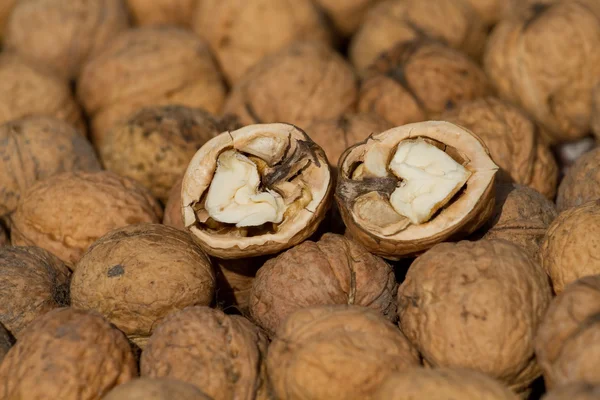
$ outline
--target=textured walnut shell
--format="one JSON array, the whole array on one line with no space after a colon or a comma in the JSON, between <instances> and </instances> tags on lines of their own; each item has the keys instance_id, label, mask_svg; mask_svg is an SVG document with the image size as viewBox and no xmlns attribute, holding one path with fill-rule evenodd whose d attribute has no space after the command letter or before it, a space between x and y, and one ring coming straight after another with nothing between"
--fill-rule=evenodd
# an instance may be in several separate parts
<instances>
[{"instance_id":1,"label":"textured walnut shell","mask_svg":"<svg viewBox=\"0 0 600 400\"><path fill-rule=\"evenodd\" d=\"M169 27L148 27L128 30L109 43L101 53L92 59L83 67L78 83L78 97L92 120L92 136L95 143L101 143L102 138L113 125L143 107L172 104L203 108L212 113L218 113L221 109L225 95L225 88L220 74L206 44L192 33L179 28Z\"/></svg>"},{"instance_id":2,"label":"textured walnut shell","mask_svg":"<svg viewBox=\"0 0 600 400\"><path fill-rule=\"evenodd\" d=\"M312 42L299 42L291 45L265 58L253 68L233 86L223 111L238 116L242 124L287 122L303 127L317 119L334 119L353 109L357 93L357 79L352 69L343 58L332 49L323 44Z\"/></svg>"},{"instance_id":3,"label":"textured walnut shell","mask_svg":"<svg viewBox=\"0 0 600 400\"><path fill-rule=\"evenodd\" d=\"M435 367L459 367L479 370L503 382L518 392L525 391L534 379L541 375L534 356L534 335L551 300L552 294L547 277L542 268L517 246L504 240L481 240L477 242L444 243L437 245L417 259L411 266L398 291L398 304L401 329L414 346L420 351L427 365Z\"/></svg>"},{"instance_id":4,"label":"textured walnut shell","mask_svg":"<svg viewBox=\"0 0 600 400\"><path fill-rule=\"evenodd\" d=\"M198 388L193 385L183 382L171 379L159 378L148 378L142 377L130 381L124 384L118 386L109 392L102 400L170 400L174 399L179 400L213 400L205 394Z\"/></svg>"},{"instance_id":5,"label":"textured walnut shell","mask_svg":"<svg viewBox=\"0 0 600 400\"><path fill-rule=\"evenodd\" d=\"M138 25L177 25L187 27L191 24L191 17L195 6L198 0L154 0L150 1L146 0L126 0L127 6L135 24Z\"/></svg>"},{"instance_id":6,"label":"textured walnut shell","mask_svg":"<svg viewBox=\"0 0 600 400\"><path fill-rule=\"evenodd\" d=\"M0 296L3 300L0 304L0 322L18 339L24 328L36 318L56 308L66 306L69 301L69 287L71 272L58 258L38 247L5 247L0 250L0 278L3 283L0 287Z\"/></svg>"},{"instance_id":7,"label":"textured walnut shell","mask_svg":"<svg viewBox=\"0 0 600 400\"><path fill-rule=\"evenodd\" d=\"M319 11L311 0L296 0L289 2L282 2L278 0L198 0L192 19L193 30L202 38L208 42L229 82L234 83L240 80L250 68L257 64L267 55L278 51L296 41L310 40L328 44L332 37Z\"/></svg>"},{"instance_id":8,"label":"textured walnut shell","mask_svg":"<svg viewBox=\"0 0 600 400\"><path fill-rule=\"evenodd\" d=\"M560 184L556 201L558 210L563 211L569 208L577 207L587 202L600 199L600 146L579 157L569 169Z\"/></svg>"},{"instance_id":9,"label":"textured walnut shell","mask_svg":"<svg viewBox=\"0 0 600 400\"><path fill-rule=\"evenodd\" d=\"M0 323L0 364L12 346L14 341L13 337L12 336L4 326Z\"/></svg>"},{"instance_id":10,"label":"textured walnut shell","mask_svg":"<svg viewBox=\"0 0 600 400\"><path fill-rule=\"evenodd\" d=\"M74 171L99 171L101 167L94 149L88 141L81 133L65 122L54 118L34 116L8 122L0 127L0 160L0 216L6 216L15 210L22 194L34 184L58 173Z\"/></svg>"},{"instance_id":11,"label":"textured walnut shell","mask_svg":"<svg viewBox=\"0 0 600 400\"><path fill-rule=\"evenodd\" d=\"M257 272L265 262L268 257L252 257L254 258L223 260L225 259L213 259L216 266L216 301L219 308L225 311L237 310L243 315L248 315L252 285L254 281Z\"/></svg>"},{"instance_id":12,"label":"textured walnut shell","mask_svg":"<svg viewBox=\"0 0 600 400\"><path fill-rule=\"evenodd\" d=\"M598 258L598 250L600 246L600 200L596 200L561 212L548 229L541 245L539 254L541 263L551 279L555 294L562 292L567 284L581 277L589 275L600 274L600 258Z\"/></svg>"},{"instance_id":13,"label":"textured walnut shell","mask_svg":"<svg viewBox=\"0 0 600 400\"><path fill-rule=\"evenodd\" d=\"M583 0L556 2L552 4L534 3L520 12L513 13L496 27L487 45L484 62L486 71L501 96L519 105L546 128L550 139L555 142L568 141L583 137L590 131L592 89L600 80L600 53L589 50L600 46L600 8L587 3Z\"/></svg>"},{"instance_id":14,"label":"textured walnut shell","mask_svg":"<svg viewBox=\"0 0 600 400\"><path fill-rule=\"evenodd\" d=\"M140 182L158 199L166 202L172 185L183 173L194 154L204 143L221 132L219 122L210 114L202 110L173 105L144 108L140 110L116 125L106 133L98 149L103 163L107 169Z\"/></svg>"},{"instance_id":15,"label":"textured walnut shell","mask_svg":"<svg viewBox=\"0 0 600 400\"><path fill-rule=\"evenodd\" d=\"M259 270L253 283L250 298L250 315L255 322L273 336L278 328L289 315L300 309L313 306L341 304L352 304L371 308L393 322L397 319L395 297L397 286L393 270L384 260L372 255L360 246L343 236L327 233L318 242L306 241L266 262Z\"/></svg>"},{"instance_id":16,"label":"textured walnut shell","mask_svg":"<svg viewBox=\"0 0 600 400\"><path fill-rule=\"evenodd\" d=\"M381 55L366 73L359 92L358 109L363 112L373 112L397 126L434 118L444 111L452 109L463 102L467 102L491 94L491 88L483 71L478 65L461 53L440 43L427 40L416 40L397 44L388 52Z\"/></svg>"},{"instance_id":17,"label":"textured walnut shell","mask_svg":"<svg viewBox=\"0 0 600 400\"><path fill-rule=\"evenodd\" d=\"M263 358L266 353L267 341L266 337L259 329L241 316L229 316L220 311L206 307L189 307L184 310L170 315L157 327L142 355L141 362L141 376L170 378L193 384L215 400L263 398L265 388L263 384L264 376Z\"/></svg>"},{"instance_id":18,"label":"textured walnut shell","mask_svg":"<svg viewBox=\"0 0 600 400\"><path fill-rule=\"evenodd\" d=\"M267 368L271 390L274 397L281 400L308 398L315 400L336 399L359 399L370 398L387 376L393 373L406 371L419 365L418 355L397 327L374 311L360 306L338 305L304 308L290 315L278 330L277 335L270 346L267 358Z\"/></svg>"},{"instance_id":19,"label":"textured walnut shell","mask_svg":"<svg viewBox=\"0 0 600 400\"><path fill-rule=\"evenodd\" d=\"M183 222L182 211L182 203L181 199L182 185L183 177L180 177L172 187L169 192L168 198L165 206L163 220L163 224L177 228L185 231L185 226Z\"/></svg>"},{"instance_id":20,"label":"textured walnut shell","mask_svg":"<svg viewBox=\"0 0 600 400\"><path fill-rule=\"evenodd\" d=\"M0 40L2 40L4 35L4 29L5 31L7 21L14 7L18 0L5 0L0 3Z\"/></svg>"},{"instance_id":21,"label":"textured walnut shell","mask_svg":"<svg viewBox=\"0 0 600 400\"><path fill-rule=\"evenodd\" d=\"M193 305L208 305L212 303L215 287L215 277L210 260L186 233L174 228L157 224L137 224L114 230L97 240L77 263L71 286L71 303L74 308L96 310L122 331L135 343L143 348L154 327L169 313Z\"/></svg>"},{"instance_id":22,"label":"textured walnut shell","mask_svg":"<svg viewBox=\"0 0 600 400\"><path fill-rule=\"evenodd\" d=\"M5 32L4 47L9 51L15 52L35 64L45 65L55 73L65 79L75 79L78 75L81 67L86 61L100 52L104 46L120 33L128 28L128 17L126 7L121 0L80 0L75 2L71 0L28 0L30 1L18 1L10 16Z\"/></svg>"},{"instance_id":23,"label":"textured walnut shell","mask_svg":"<svg viewBox=\"0 0 600 400\"><path fill-rule=\"evenodd\" d=\"M541 138L536 124L532 121L519 109L499 99L489 97L458 105L457 108L441 115L440 119L465 127L473 132L482 139L490 151L492 158L501 168L500 178L532 187L550 199L555 198L558 175L558 166L550 149Z\"/></svg>"},{"instance_id":24,"label":"textured walnut shell","mask_svg":"<svg viewBox=\"0 0 600 400\"><path fill-rule=\"evenodd\" d=\"M536 339L536 353L538 361L544 373L545 384L549 388L576 382L586 382L600 385L600 375L598 367L600 366L600 275L593 275L581 278L568 285L565 289L551 304L538 331Z\"/></svg>"},{"instance_id":25,"label":"textured walnut shell","mask_svg":"<svg viewBox=\"0 0 600 400\"><path fill-rule=\"evenodd\" d=\"M583 155L597 146L596 140L593 137L587 136L585 138L570 142L561 143L554 146L555 154L559 165L561 177L564 177L567 173L569 168Z\"/></svg>"},{"instance_id":26,"label":"textured walnut shell","mask_svg":"<svg viewBox=\"0 0 600 400\"><path fill-rule=\"evenodd\" d=\"M600 396L600 386L592 385L588 383L581 382L563 386L548 392L541 400L597 400Z\"/></svg>"},{"instance_id":27,"label":"textured walnut shell","mask_svg":"<svg viewBox=\"0 0 600 400\"><path fill-rule=\"evenodd\" d=\"M370 8L382 0L316 0L316 2L327 14L332 21L337 31L347 38L357 31L364 20Z\"/></svg>"},{"instance_id":28,"label":"textured walnut shell","mask_svg":"<svg viewBox=\"0 0 600 400\"><path fill-rule=\"evenodd\" d=\"M352 63L360 71L366 70L377 58L381 54L388 51L400 42L412 41L417 38L428 37L438 40L473 57L477 58L482 54L487 35L487 28L484 22L473 8L464 1L450 0L386 0L371 9L360 28L353 37L349 50Z\"/></svg>"},{"instance_id":29,"label":"textured walnut shell","mask_svg":"<svg viewBox=\"0 0 600 400\"><path fill-rule=\"evenodd\" d=\"M335 197L349 235L373 253L391 259L406 257L420 253L438 243L467 235L477 230L492 214L494 206L494 181L498 168L491 159L488 150L480 139L468 130L447 122L430 121L402 126L372 136L367 140L351 147L341 157L338 170L338 179ZM463 190L437 214L428 222L417 225L410 225L396 232L389 232L366 226L366 222L354 211L355 200L362 194L374 192L386 198L396 188L397 178L374 178L361 181L352 179L352 174L357 164L364 161L364 154L371 149L381 152L381 157L388 159L402 140L421 138L434 141L472 173Z\"/></svg>"},{"instance_id":30,"label":"textured walnut shell","mask_svg":"<svg viewBox=\"0 0 600 400\"><path fill-rule=\"evenodd\" d=\"M182 205L184 225L206 252L215 257L227 259L244 258L277 253L302 242L314 233L330 205L333 186L330 168L324 152L300 128L287 124L260 124L250 125L235 131L223 133L207 142L192 159L184 176L182 186ZM300 209L293 209L273 231L261 232L255 235L242 235L234 224L232 229L214 230L199 222L196 210L203 206L203 196L210 186L217 163L218 155L229 149L256 155L268 164L262 175L263 185L267 187L284 182L290 182L311 193L310 202ZM264 144L270 153L265 154L261 149Z\"/></svg>"},{"instance_id":31,"label":"textured walnut shell","mask_svg":"<svg viewBox=\"0 0 600 400\"><path fill-rule=\"evenodd\" d=\"M93 242L111 230L128 225L146 222L159 222L162 217L162 210L154 198L142 187L134 181L106 171L98 172L73 172L56 175L33 185L24 193L18 207L11 217L11 241L14 246L33 245L41 247L56 255L71 268Z\"/></svg>"},{"instance_id":32,"label":"textured walnut shell","mask_svg":"<svg viewBox=\"0 0 600 400\"><path fill-rule=\"evenodd\" d=\"M0 365L0 391L5 399L23 399L40 400L44 399L87 400L98 400L115 386L128 381L137 375L137 367L129 344L123 334L112 326L98 314L67 308L61 308L52 311L37 319L24 331L22 336L9 352Z\"/></svg>"}]
</instances>

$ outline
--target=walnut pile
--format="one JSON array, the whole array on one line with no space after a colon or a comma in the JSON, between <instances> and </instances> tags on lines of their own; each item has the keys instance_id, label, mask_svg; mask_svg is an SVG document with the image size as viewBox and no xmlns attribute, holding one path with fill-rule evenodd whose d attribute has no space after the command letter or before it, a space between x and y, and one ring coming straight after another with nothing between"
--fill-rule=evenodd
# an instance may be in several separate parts
<instances>
[{"instance_id":1,"label":"walnut pile","mask_svg":"<svg viewBox=\"0 0 600 400\"><path fill-rule=\"evenodd\" d=\"M541 400L597 400L600 396L600 385L593 385L588 383L580 382L562 386L554 390L549 391Z\"/></svg>"},{"instance_id":2,"label":"walnut pile","mask_svg":"<svg viewBox=\"0 0 600 400\"><path fill-rule=\"evenodd\" d=\"M556 201L558 210L563 211L570 208L579 206L587 202L600 199L600 146L580 156L575 162L567 171L565 176L560 184Z\"/></svg>"},{"instance_id":3,"label":"walnut pile","mask_svg":"<svg viewBox=\"0 0 600 400\"><path fill-rule=\"evenodd\" d=\"M102 400L203 400L213 400L206 395L198 388L191 384L172 379L158 378L150 378L142 377L130 381L116 387L107 394Z\"/></svg>"},{"instance_id":4,"label":"walnut pile","mask_svg":"<svg viewBox=\"0 0 600 400\"><path fill-rule=\"evenodd\" d=\"M128 9L135 24L138 25L176 25L186 27L190 26L192 14L198 0L154 0L150 1L146 0L125 0Z\"/></svg>"}]
</instances>

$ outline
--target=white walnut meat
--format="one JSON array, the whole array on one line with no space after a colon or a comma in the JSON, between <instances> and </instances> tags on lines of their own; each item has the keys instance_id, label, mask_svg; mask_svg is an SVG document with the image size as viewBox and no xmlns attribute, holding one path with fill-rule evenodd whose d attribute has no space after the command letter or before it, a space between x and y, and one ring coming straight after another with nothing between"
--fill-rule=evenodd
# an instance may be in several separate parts
<instances>
[{"instance_id":1,"label":"white walnut meat","mask_svg":"<svg viewBox=\"0 0 600 400\"><path fill-rule=\"evenodd\" d=\"M314 233L329 207L333 188L331 173L325 153L302 130L290 124L258 124L223 133L207 142L194 156L184 176L182 186L183 223L208 254L225 259L243 258L276 253L298 244Z\"/></svg>"},{"instance_id":2,"label":"white walnut meat","mask_svg":"<svg viewBox=\"0 0 600 400\"><path fill-rule=\"evenodd\" d=\"M551 279L555 293L559 294L564 290L565 286L583 276L600 274L600 258L598 258L598 250L600 246L600 200L595 200L579 206L562 211L549 227L541 244L539 255L541 263Z\"/></svg>"},{"instance_id":3,"label":"white walnut meat","mask_svg":"<svg viewBox=\"0 0 600 400\"><path fill-rule=\"evenodd\" d=\"M517 392L524 392L535 378L541 373L534 356L535 333L552 298L551 289L545 272L524 250L509 242L502 240L481 240L476 242L443 243L436 246L418 258L412 265L398 291L398 309L401 329L411 342L422 354L425 364L434 367L467 368L481 371L503 382Z\"/></svg>"},{"instance_id":4,"label":"white walnut meat","mask_svg":"<svg viewBox=\"0 0 600 400\"><path fill-rule=\"evenodd\" d=\"M332 21L337 31L343 36L348 37L355 33L362 24L369 10L382 0L314 0L327 14Z\"/></svg>"},{"instance_id":5,"label":"white walnut meat","mask_svg":"<svg viewBox=\"0 0 600 400\"><path fill-rule=\"evenodd\" d=\"M58 257L72 269L88 247L96 240L111 230L128 225L146 222L158 223L162 218L162 210L159 204L147 190L134 181L107 171L96 172L71 172L58 174L37 183L32 186L23 194L15 212L11 215L11 241L14 246L32 245L44 248Z\"/></svg>"},{"instance_id":6,"label":"white walnut meat","mask_svg":"<svg viewBox=\"0 0 600 400\"><path fill-rule=\"evenodd\" d=\"M267 350L267 338L261 330L241 316L227 315L219 310L198 306L187 308L168 317L157 327L141 357L141 375L145 377L177 379L194 385L216 400L239 399L249 400L266 398L264 358Z\"/></svg>"},{"instance_id":7,"label":"white walnut meat","mask_svg":"<svg viewBox=\"0 0 600 400\"><path fill-rule=\"evenodd\" d=\"M160 378L150 378L142 377L130 381L124 384L119 385L109 392L102 400L203 400L213 400L205 394L198 388L190 384L172 379Z\"/></svg>"},{"instance_id":8,"label":"white walnut meat","mask_svg":"<svg viewBox=\"0 0 600 400\"><path fill-rule=\"evenodd\" d=\"M224 106L224 113L236 115L242 124L287 122L304 128L314 120L327 119L334 119L354 110L357 93L357 78L351 66L337 53L326 45L314 42L297 42L263 59L233 86Z\"/></svg>"},{"instance_id":9,"label":"white walnut meat","mask_svg":"<svg viewBox=\"0 0 600 400\"><path fill-rule=\"evenodd\" d=\"M598 367L600 366L600 275L590 275L577 280L568 285L562 293L557 296L550 306L539 328L536 339L536 353L539 364L543 370L546 387L551 388L577 382L585 382L597 385L600 384L600 375Z\"/></svg>"},{"instance_id":10,"label":"white walnut meat","mask_svg":"<svg viewBox=\"0 0 600 400\"><path fill-rule=\"evenodd\" d=\"M331 305L301 309L291 314L279 328L267 354L267 369L270 390L274 397L281 400L302 399L324 400L329 399L359 399L370 398L389 374L407 371L420 365L418 354L397 327L373 310L355 305Z\"/></svg>"},{"instance_id":11,"label":"white walnut meat","mask_svg":"<svg viewBox=\"0 0 600 400\"><path fill-rule=\"evenodd\" d=\"M393 269L383 260L369 253L359 245L340 235L326 233L318 242L306 241L267 261L259 270L253 282L250 297L250 317L273 337L278 328L289 315L300 309L319 305L352 304L371 308L393 322L397 319L395 298L397 287Z\"/></svg>"},{"instance_id":12,"label":"white walnut meat","mask_svg":"<svg viewBox=\"0 0 600 400\"><path fill-rule=\"evenodd\" d=\"M581 382L562 386L548 392L542 397L542 400L597 400L600 396L600 385L594 385L587 383Z\"/></svg>"},{"instance_id":13,"label":"white walnut meat","mask_svg":"<svg viewBox=\"0 0 600 400\"><path fill-rule=\"evenodd\" d=\"M558 210L563 211L570 208L579 206L587 202L600 199L600 147L598 147L582 155L575 162L567 171L565 176L560 184L556 201Z\"/></svg>"},{"instance_id":14,"label":"white walnut meat","mask_svg":"<svg viewBox=\"0 0 600 400\"><path fill-rule=\"evenodd\" d=\"M77 263L70 287L71 303L74 308L97 311L128 336L130 340L143 349L155 326L170 313L194 305L210 305L213 299L215 288L215 276L210 260L186 232L164 225L147 223L128 226L114 230L97 240Z\"/></svg>"},{"instance_id":15,"label":"white walnut meat","mask_svg":"<svg viewBox=\"0 0 600 400\"><path fill-rule=\"evenodd\" d=\"M194 8L199 0L154 0L150 1L146 0L124 0L135 24L140 26L149 25L176 25L186 27L190 26Z\"/></svg>"},{"instance_id":16,"label":"white walnut meat","mask_svg":"<svg viewBox=\"0 0 600 400\"><path fill-rule=\"evenodd\" d=\"M93 147L81 133L69 124L56 118L40 116L33 116L11 121L0 126L0 169L2 173L0 177L0 217L8 215L14 211L23 193L27 191L33 184L60 173L74 171L101 171L101 166Z\"/></svg>"},{"instance_id":17,"label":"white walnut meat","mask_svg":"<svg viewBox=\"0 0 600 400\"><path fill-rule=\"evenodd\" d=\"M22 336L5 357L0 366L0 396L4 399L23 399L40 400L47 399L84 400L99 400L114 387L130 380L137 376L137 367L129 343L123 334L112 326L98 314L67 308L61 308L52 311L37 319L24 331Z\"/></svg>"},{"instance_id":18,"label":"white walnut meat","mask_svg":"<svg viewBox=\"0 0 600 400\"><path fill-rule=\"evenodd\" d=\"M340 160L335 198L349 234L372 253L391 259L396 259L417 254L440 242L457 238L474 232L492 215L494 204L494 181L498 168L491 159L488 150L480 139L468 130L447 122L430 121L402 126L377 134L347 150Z\"/></svg>"},{"instance_id":19,"label":"white walnut meat","mask_svg":"<svg viewBox=\"0 0 600 400\"><path fill-rule=\"evenodd\" d=\"M0 296L3 300L0 304L0 321L16 338L20 338L22 330L35 319L54 309L68 305L69 301L69 287L71 272L57 257L38 247L5 247L0 249L0 278L3 282L0 286Z\"/></svg>"},{"instance_id":20,"label":"white walnut meat","mask_svg":"<svg viewBox=\"0 0 600 400\"><path fill-rule=\"evenodd\" d=\"M0 323L0 363L1 363L3 359L13 345L14 344L14 340L12 336L4 326Z\"/></svg>"}]
</instances>

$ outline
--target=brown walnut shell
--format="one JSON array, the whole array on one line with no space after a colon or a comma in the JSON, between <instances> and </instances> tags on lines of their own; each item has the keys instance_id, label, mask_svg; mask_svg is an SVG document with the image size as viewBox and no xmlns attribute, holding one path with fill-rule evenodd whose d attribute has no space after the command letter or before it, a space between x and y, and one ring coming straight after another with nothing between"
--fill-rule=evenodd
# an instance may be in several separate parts
<instances>
[{"instance_id":1,"label":"brown walnut shell","mask_svg":"<svg viewBox=\"0 0 600 400\"><path fill-rule=\"evenodd\" d=\"M142 377L130 381L124 384L119 385L109 392L102 400L203 400L213 400L205 394L198 388L190 384L172 379L158 378L150 378Z\"/></svg>"},{"instance_id":2,"label":"brown walnut shell","mask_svg":"<svg viewBox=\"0 0 600 400\"><path fill-rule=\"evenodd\" d=\"M461 0L471 5L485 23L489 26L491 26L502 20L512 9L517 4L523 0Z\"/></svg>"},{"instance_id":3,"label":"brown walnut shell","mask_svg":"<svg viewBox=\"0 0 600 400\"><path fill-rule=\"evenodd\" d=\"M4 35L4 29L5 31L7 21L14 7L18 0L5 0L0 3L0 40L2 40Z\"/></svg>"},{"instance_id":4,"label":"brown walnut shell","mask_svg":"<svg viewBox=\"0 0 600 400\"><path fill-rule=\"evenodd\" d=\"M14 339L12 336L4 326L0 323L0 364L14 343Z\"/></svg>"},{"instance_id":5,"label":"brown walnut shell","mask_svg":"<svg viewBox=\"0 0 600 400\"><path fill-rule=\"evenodd\" d=\"M600 146L580 156L571 167L567 171L565 176L560 184L556 201L558 210L563 211L570 208L579 206L590 201L600 200Z\"/></svg>"},{"instance_id":6,"label":"brown walnut shell","mask_svg":"<svg viewBox=\"0 0 600 400\"><path fill-rule=\"evenodd\" d=\"M542 400L597 400L600 396L600 385L594 385L583 382L569 384L550 391L542 397Z\"/></svg>"},{"instance_id":7,"label":"brown walnut shell","mask_svg":"<svg viewBox=\"0 0 600 400\"><path fill-rule=\"evenodd\" d=\"M349 37L357 31L362 24L370 8L382 0L315 0L318 5L326 12L338 32L345 37Z\"/></svg>"},{"instance_id":8,"label":"brown walnut shell","mask_svg":"<svg viewBox=\"0 0 600 400\"><path fill-rule=\"evenodd\" d=\"M185 27L189 27L191 23L192 14L198 0L150 0L125 0L128 8L133 20L136 25L176 25Z\"/></svg>"}]
</instances>

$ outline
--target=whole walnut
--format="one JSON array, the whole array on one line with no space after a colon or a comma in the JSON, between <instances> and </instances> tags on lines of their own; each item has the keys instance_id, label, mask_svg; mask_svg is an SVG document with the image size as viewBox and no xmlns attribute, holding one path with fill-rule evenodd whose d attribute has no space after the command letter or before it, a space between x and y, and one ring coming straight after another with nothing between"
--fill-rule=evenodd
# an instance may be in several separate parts
<instances>
[{"instance_id":1,"label":"whole walnut","mask_svg":"<svg viewBox=\"0 0 600 400\"><path fill-rule=\"evenodd\" d=\"M467 368L481 371L503 382L517 392L524 392L541 373L534 357L534 335L550 302L552 294L548 279L542 268L520 247L504 240L482 240L475 242L442 243L437 245L417 259L411 266L398 291L398 305L401 329L411 342L422 354L425 364L434 367Z\"/></svg>"},{"instance_id":2,"label":"whole walnut","mask_svg":"<svg viewBox=\"0 0 600 400\"><path fill-rule=\"evenodd\" d=\"M600 246L600 199L562 211L549 227L541 244L539 255L541 263L551 279L555 294L562 292L567 284L581 277L589 275L600 274L600 258L598 258L598 250Z\"/></svg>"},{"instance_id":3,"label":"whole walnut","mask_svg":"<svg viewBox=\"0 0 600 400\"><path fill-rule=\"evenodd\" d=\"M482 139L490 151L492 158L501 168L500 179L505 180L512 180L517 183L532 187L549 199L553 199L556 193L558 174L558 166L549 147L543 140L535 123L519 109L501 100L491 97L487 97L460 104L454 109L441 115L439 119L460 125L472 131Z\"/></svg>"},{"instance_id":4,"label":"whole walnut","mask_svg":"<svg viewBox=\"0 0 600 400\"><path fill-rule=\"evenodd\" d=\"M56 255L72 269L88 247L101 236L118 227L145 222L159 222L162 218L162 211L157 201L142 187L134 181L107 171L97 172L72 172L59 174L34 184L23 194L15 212L11 215L11 239L13 246L32 245L41 247Z\"/></svg>"},{"instance_id":5,"label":"whole walnut","mask_svg":"<svg viewBox=\"0 0 600 400\"><path fill-rule=\"evenodd\" d=\"M326 13L332 21L337 31L345 37L349 37L357 31L362 24L370 8L382 1L380 0L314 0Z\"/></svg>"},{"instance_id":6,"label":"whole walnut","mask_svg":"<svg viewBox=\"0 0 600 400\"><path fill-rule=\"evenodd\" d=\"M192 14L198 0L154 0L150 1L146 0L125 0L130 13L136 25L177 25L185 27L190 27Z\"/></svg>"},{"instance_id":7,"label":"whole walnut","mask_svg":"<svg viewBox=\"0 0 600 400\"><path fill-rule=\"evenodd\" d=\"M259 123L286 122L303 127L317 119L335 119L354 108L357 90L357 79L352 69L341 56L325 45L312 42L297 42L263 59L233 86L224 108L224 112L236 115L244 125Z\"/></svg>"},{"instance_id":8,"label":"whole walnut","mask_svg":"<svg viewBox=\"0 0 600 400\"><path fill-rule=\"evenodd\" d=\"M330 305L301 309L291 314L279 328L267 354L267 370L271 391L274 397L281 400L300 399L359 399L370 398L390 374L407 371L420 365L418 354L397 327L376 312L364 307L353 305Z\"/></svg>"},{"instance_id":9,"label":"whole walnut","mask_svg":"<svg viewBox=\"0 0 600 400\"><path fill-rule=\"evenodd\" d=\"M307 307L332 304L353 304L370 308L384 316L388 320L395 321L397 317L395 295L397 287L393 269L382 259L369 253L359 245L340 235L327 233L318 242L306 241L269 260L260 268L252 285L250 296L250 314L253 320L272 336L287 317L295 311Z\"/></svg>"},{"instance_id":10,"label":"whole walnut","mask_svg":"<svg viewBox=\"0 0 600 400\"><path fill-rule=\"evenodd\" d=\"M158 325L141 356L141 375L156 378L169 378L192 384L216 400L266 398L263 361L266 353L267 338L259 329L243 317L226 315L221 311L197 305L172 314Z\"/></svg>"},{"instance_id":11,"label":"whole walnut","mask_svg":"<svg viewBox=\"0 0 600 400\"><path fill-rule=\"evenodd\" d=\"M145 27L126 31L110 42L101 53L84 65L78 82L77 93L81 102L91 119L93 143L100 144L104 135L116 123L127 118L134 112L143 107L172 104L203 108L212 113L220 112L225 96L225 87L220 73L207 45L192 33L175 27Z\"/></svg>"},{"instance_id":12,"label":"whole walnut","mask_svg":"<svg viewBox=\"0 0 600 400\"><path fill-rule=\"evenodd\" d=\"M582 382L561 386L556 389L549 391L546 395L542 397L542 400L597 400L600 396L600 385L594 385Z\"/></svg>"},{"instance_id":13,"label":"whole walnut","mask_svg":"<svg viewBox=\"0 0 600 400\"><path fill-rule=\"evenodd\" d=\"M205 395L201 390L193 385L183 382L171 379L159 378L150 378L142 377L130 381L116 387L107 394L102 400L197 400L212 400L209 396Z\"/></svg>"},{"instance_id":14,"label":"whole walnut","mask_svg":"<svg viewBox=\"0 0 600 400\"><path fill-rule=\"evenodd\" d=\"M458 105L490 94L491 88L485 75L479 66L458 51L434 41L417 39L413 41L400 43L379 57L366 73L360 88L358 104L358 111L376 113L396 126L437 118L444 111L451 110Z\"/></svg>"},{"instance_id":15,"label":"whole walnut","mask_svg":"<svg viewBox=\"0 0 600 400\"><path fill-rule=\"evenodd\" d=\"M99 53L105 45L120 33L128 28L128 17L126 8L122 0L29 0L17 2L11 14L6 27L4 45L7 51L15 52L34 63L44 65L64 79L76 79L82 66L86 61Z\"/></svg>"},{"instance_id":16,"label":"whole walnut","mask_svg":"<svg viewBox=\"0 0 600 400\"><path fill-rule=\"evenodd\" d=\"M12 336L4 326L0 323L0 364L12 346L13 346L14 340Z\"/></svg>"},{"instance_id":17,"label":"whole walnut","mask_svg":"<svg viewBox=\"0 0 600 400\"><path fill-rule=\"evenodd\" d=\"M163 220L163 224L177 228L185 231L185 226L183 222L181 199L182 183L183 177L180 177L172 187L169 191L168 199L165 205Z\"/></svg>"},{"instance_id":18,"label":"whole walnut","mask_svg":"<svg viewBox=\"0 0 600 400\"><path fill-rule=\"evenodd\" d=\"M29 399L33 400L54 399L77 400L99 400L113 387L128 381L137 375L137 367L129 344L123 334L112 326L98 314L67 308L59 308L48 313L31 323L0 364L0 391L3 399Z\"/></svg>"},{"instance_id":19,"label":"whole walnut","mask_svg":"<svg viewBox=\"0 0 600 400\"><path fill-rule=\"evenodd\" d=\"M257 272L265 262L268 257L253 257L251 258L226 260L215 258L214 262L216 265L216 301L219 308L225 311L235 310L239 311L242 315L249 315L250 298L252 286Z\"/></svg>"},{"instance_id":20,"label":"whole walnut","mask_svg":"<svg viewBox=\"0 0 600 400\"><path fill-rule=\"evenodd\" d=\"M122 331L136 344L143 348L154 328L168 313L194 305L211 305L215 288L215 277L210 260L185 232L168 226L157 224L137 224L113 230L96 241L77 263L71 284L71 300L73 308L95 310L101 314Z\"/></svg>"},{"instance_id":21,"label":"whole walnut","mask_svg":"<svg viewBox=\"0 0 600 400\"><path fill-rule=\"evenodd\" d=\"M600 199L600 146L584 154L576 160L574 164L568 169L565 176L560 184L556 201L558 210L563 211L569 208L577 207L587 202Z\"/></svg>"},{"instance_id":22,"label":"whole walnut","mask_svg":"<svg viewBox=\"0 0 600 400\"><path fill-rule=\"evenodd\" d=\"M69 124L56 118L40 116L32 116L8 122L0 126L0 155L0 216L7 216L15 210L22 194L28 190L32 185L47 178L63 172L78 171L100 171L101 167L93 147L81 133Z\"/></svg>"}]
</instances>

